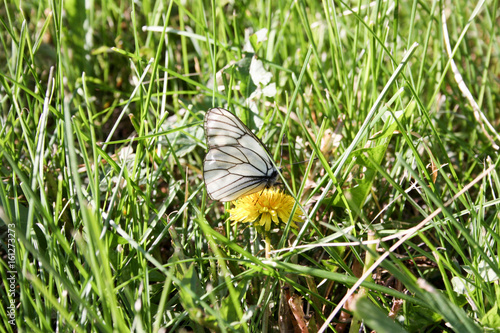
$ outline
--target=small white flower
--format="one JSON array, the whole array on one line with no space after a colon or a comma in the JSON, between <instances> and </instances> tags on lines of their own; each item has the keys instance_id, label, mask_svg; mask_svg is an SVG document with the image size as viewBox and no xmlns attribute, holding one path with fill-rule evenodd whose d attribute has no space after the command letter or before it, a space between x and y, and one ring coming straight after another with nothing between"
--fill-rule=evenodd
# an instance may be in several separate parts
<instances>
[{"instance_id":1,"label":"small white flower","mask_svg":"<svg viewBox=\"0 0 500 333\"><path fill-rule=\"evenodd\" d=\"M253 82L257 87L261 84L265 86L269 83L272 77L272 75L270 72L266 71L261 60L259 60L255 57L253 57L250 66L249 72Z\"/></svg>"},{"instance_id":2,"label":"small white flower","mask_svg":"<svg viewBox=\"0 0 500 333\"><path fill-rule=\"evenodd\" d=\"M265 28L258 30L255 34L257 37L257 43L262 42L267 40L267 35L268 31L267 28Z\"/></svg>"}]
</instances>

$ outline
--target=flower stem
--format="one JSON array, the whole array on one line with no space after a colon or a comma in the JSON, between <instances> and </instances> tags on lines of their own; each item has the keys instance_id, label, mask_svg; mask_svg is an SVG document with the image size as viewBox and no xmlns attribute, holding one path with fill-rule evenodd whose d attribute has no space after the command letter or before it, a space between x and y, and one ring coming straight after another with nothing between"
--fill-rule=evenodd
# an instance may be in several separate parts
<instances>
[{"instance_id":1,"label":"flower stem","mask_svg":"<svg viewBox=\"0 0 500 333\"><path fill-rule=\"evenodd\" d=\"M269 233L266 232L265 239L265 257L266 259L270 259L270 253L271 249Z\"/></svg>"},{"instance_id":2,"label":"flower stem","mask_svg":"<svg viewBox=\"0 0 500 333\"><path fill-rule=\"evenodd\" d=\"M270 305L267 303L264 310L263 331L263 333L267 333L269 328L269 319L271 311L270 310ZM270 252L271 248L270 241L269 232L265 232L265 257L266 259L270 259ZM266 298L270 292L270 287L271 283L269 279L270 279L269 275L266 280Z\"/></svg>"}]
</instances>

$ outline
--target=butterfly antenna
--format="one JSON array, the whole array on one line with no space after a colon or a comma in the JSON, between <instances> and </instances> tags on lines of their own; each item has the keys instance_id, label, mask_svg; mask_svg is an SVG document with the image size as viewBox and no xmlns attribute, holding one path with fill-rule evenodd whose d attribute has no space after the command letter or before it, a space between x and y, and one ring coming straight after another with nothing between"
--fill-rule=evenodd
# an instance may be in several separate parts
<instances>
[{"instance_id":1,"label":"butterfly antenna","mask_svg":"<svg viewBox=\"0 0 500 333\"><path fill-rule=\"evenodd\" d=\"M288 165L293 165L305 163L310 161L310 159L308 160L306 160L298 162L291 163ZM312 160L315 161L319 160L319 158L317 157Z\"/></svg>"},{"instance_id":2,"label":"butterfly antenna","mask_svg":"<svg viewBox=\"0 0 500 333\"><path fill-rule=\"evenodd\" d=\"M256 204L259 200L263 193L266 188L264 188L260 193L258 197L256 199L254 203L255 206Z\"/></svg>"}]
</instances>

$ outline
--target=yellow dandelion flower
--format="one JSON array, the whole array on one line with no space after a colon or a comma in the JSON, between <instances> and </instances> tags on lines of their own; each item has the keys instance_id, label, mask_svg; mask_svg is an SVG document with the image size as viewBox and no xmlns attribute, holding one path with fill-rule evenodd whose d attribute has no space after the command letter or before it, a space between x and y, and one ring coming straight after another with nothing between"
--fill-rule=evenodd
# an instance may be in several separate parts
<instances>
[{"instance_id":1,"label":"yellow dandelion flower","mask_svg":"<svg viewBox=\"0 0 500 333\"><path fill-rule=\"evenodd\" d=\"M272 189L265 189L265 190L240 198L232 203L236 206L229 210L230 216L230 220L237 222L252 223L256 226L263 227L267 233L271 228L272 222L279 226L280 222L285 224L289 221L295 201L291 196L285 194L278 190ZM303 222L301 215L305 214L301 210L298 206L293 214L291 226L297 228L296 222Z\"/></svg>"}]
</instances>

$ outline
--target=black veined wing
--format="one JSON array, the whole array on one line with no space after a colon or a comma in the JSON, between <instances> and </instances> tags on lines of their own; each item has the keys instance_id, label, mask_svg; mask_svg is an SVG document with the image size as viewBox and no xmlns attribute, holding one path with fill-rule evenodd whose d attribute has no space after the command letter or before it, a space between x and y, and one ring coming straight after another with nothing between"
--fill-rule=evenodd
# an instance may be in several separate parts
<instances>
[{"instance_id":1,"label":"black veined wing","mask_svg":"<svg viewBox=\"0 0 500 333\"><path fill-rule=\"evenodd\" d=\"M212 108L206 112L204 123L205 132L207 143L209 149L204 162L204 179L208 194L211 199L223 202L232 201L244 196L257 192L274 185L278 177L278 172L273 164L269 153L259 139L232 113L222 108Z\"/></svg>"}]
</instances>

